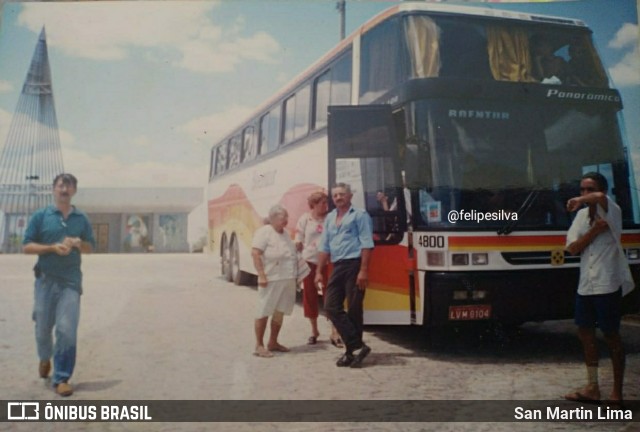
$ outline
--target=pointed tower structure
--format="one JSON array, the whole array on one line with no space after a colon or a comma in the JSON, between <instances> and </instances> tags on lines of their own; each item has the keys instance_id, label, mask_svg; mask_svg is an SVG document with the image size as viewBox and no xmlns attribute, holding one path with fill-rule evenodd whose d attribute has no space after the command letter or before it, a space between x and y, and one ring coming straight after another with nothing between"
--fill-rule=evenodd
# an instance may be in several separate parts
<instances>
[{"instance_id":1,"label":"pointed tower structure","mask_svg":"<svg viewBox=\"0 0 640 432\"><path fill-rule=\"evenodd\" d=\"M51 76L45 30L43 26L31 62L0 158L0 250L6 253L19 252L29 217L36 209L52 203L52 180L58 174L64 172L58 125L55 110Z\"/></svg>"}]
</instances>

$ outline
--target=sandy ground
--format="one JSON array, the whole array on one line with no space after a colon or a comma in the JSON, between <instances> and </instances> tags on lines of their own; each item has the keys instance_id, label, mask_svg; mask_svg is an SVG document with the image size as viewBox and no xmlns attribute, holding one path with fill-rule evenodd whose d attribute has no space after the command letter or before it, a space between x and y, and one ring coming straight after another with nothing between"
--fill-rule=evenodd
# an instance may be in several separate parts
<instances>
[{"instance_id":1,"label":"sandy ground","mask_svg":"<svg viewBox=\"0 0 640 432\"><path fill-rule=\"evenodd\" d=\"M373 350L363 369L336 368L333 363L341 353L327 342L328 325L322 321L323 336L315 347L305 344L310 331L299 304L285 321L281 341L293 351L268 360L254 357L253 313L257 294L253 288L235 286L220 280L214 258L204 255L93 255L84 257L85 291L82 300L77 367L71 382L77 391L69 400L297 400L396 400L419 399L450 400L453 407L457 400L550 400L585 379L580 354L570 323L561 323L550 337L544 326L534 328L519 349L479 348L477 353L462 353L462 349L432 353L415 341L416 332L368 328L366 338ZM3 377L0 381L0 400L59 400L48 383L38 378L32 318L32 256L0 255L0 364ZM358 430L385 431L640 431L638 420L634 423L336 423L38 423L0 423L0 430L54 430L143 431L167 430L294 431ZM626 399L640 399L640 339L637 325L625 325L622 336L629 341ZM602 388L610 386L609 360L602 361ZM544 346L549 339L553 346Z\"/></svg>"}]
</instances>

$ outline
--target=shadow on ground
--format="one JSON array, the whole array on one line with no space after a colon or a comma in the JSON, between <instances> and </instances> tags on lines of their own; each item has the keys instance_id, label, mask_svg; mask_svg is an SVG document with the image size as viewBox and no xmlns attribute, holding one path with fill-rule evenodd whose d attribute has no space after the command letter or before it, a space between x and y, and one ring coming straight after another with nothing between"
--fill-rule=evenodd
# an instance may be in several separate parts
<instances>
[{"instance_id":1,"label":"shadow on ground","mask_svg":"<svg viewBox=\"0 0 640 432\"><path fill-rule=\"evenodd\" d=\"M576 334L576 328L571 320L529 323L516 327L507 328L497 325L468 322L458 326L435 329L428 333L422 327L396 326L365 326L367 332L389 343L400 346L413 352L418 356L423 356L439 360L474 363L499 363L564 362L570 363L582 358L582 349ZM621 333L627 354L640 353L640 333L637 325L622 325ZM608 351L603 339L599 333L599 346L602 358L608 357Z\"/></svg>"},{"instance_id":2,"label":"shadow on ground","mask_svg":"<svg viewBox=\"0 0 640 432\"><path fill-rule=\"evenodd\" d=\"M373 325L365 327L365 331L384 341L412 352L390 356L373 354L379 364L393 365L404 362L403 357L422 356L439 360L474 363L524 363L539 362L572 363L583 358L582 348L577 337L575 324L572 319L537 323L528 323L515 327L508 327L493 323L463 322L456 326L434 329L428 332L421 326L395 326ZM640 316L633 316L622 324L621 334L626 354L640 353ZM608 350L600 332L597 333L601 358L608 358ZM299 290L296 295L296 303L302 306L302 294ZM304 352L306 347L299 347L298 350ZM257 286L248 286L256 291Z\"/></svg>"},{"instance_id":3,"label":"shadow on ground","mask_svg":"<svg viewBox=\"0 0 640 432\"><path fill-rule=\"evenodd\" d=\"M92 381L80 382L75 385L76 390L81 390L84 392L94 392L106 390L112 388L116 386L122 382L121 380L104 380L102 381Z\"/></svg>"}]
</instances>

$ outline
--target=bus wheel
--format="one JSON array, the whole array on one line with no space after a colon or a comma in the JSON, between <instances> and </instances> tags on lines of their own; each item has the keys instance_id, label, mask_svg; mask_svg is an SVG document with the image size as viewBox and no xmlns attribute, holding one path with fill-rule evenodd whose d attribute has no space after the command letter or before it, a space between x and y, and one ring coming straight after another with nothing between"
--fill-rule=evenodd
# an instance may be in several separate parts
<instances>
[{"instance_id":1,"label":"bus wheel","mask_svg":"<svg viewBox=\"0 0 640 432\"><path fill-rule=\"evenodd\" d=\"M227 281L231 282L232 280L231 262L229 244L226 237L223 237L221 244L221 274L223 278Z\"/></svg>"},{"instance_id":2,"label":"bus wheel","mask_svg":"<svg viewBox=\"0 0 640 432\"><path fill-rule=\"evenodd\" d=\"M236 238L234 237L231 242L230 255L230 260L231 280L237 285L249 285L253 279L251 274L245 272L240 269L239 247Z\"/></svg>"}]
</instances>

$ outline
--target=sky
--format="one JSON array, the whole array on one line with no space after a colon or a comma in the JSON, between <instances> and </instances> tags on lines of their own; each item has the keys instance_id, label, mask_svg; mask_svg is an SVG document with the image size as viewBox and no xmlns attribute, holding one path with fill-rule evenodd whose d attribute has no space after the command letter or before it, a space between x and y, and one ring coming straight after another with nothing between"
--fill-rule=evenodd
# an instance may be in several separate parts
<instances>
[{"instance_id":1,"label":"sky","mask_svg":"<svg viewBox=\"0 0 640 432\"><path fill-rule=\"evenodd\" d=\"M263 102L339 42L339 18L335 0L283 1L279 0L172 1L29 2L3 3L0 24L0 149L3 145L42 26L46 29L55 104L66 171L74 173L84 187L206 187L210 147L246 118ZM495 3L461 2L469 5L516 10L582 19L593 29L596 44L615 85L622 93L627 138L636 167L640 167L640 59L638 47L638 21L636 0L575 0L558 2ZM348 1L346 8L346 35L377 14L398 2L391 1Z\"/></svg>"}]
</instances>

